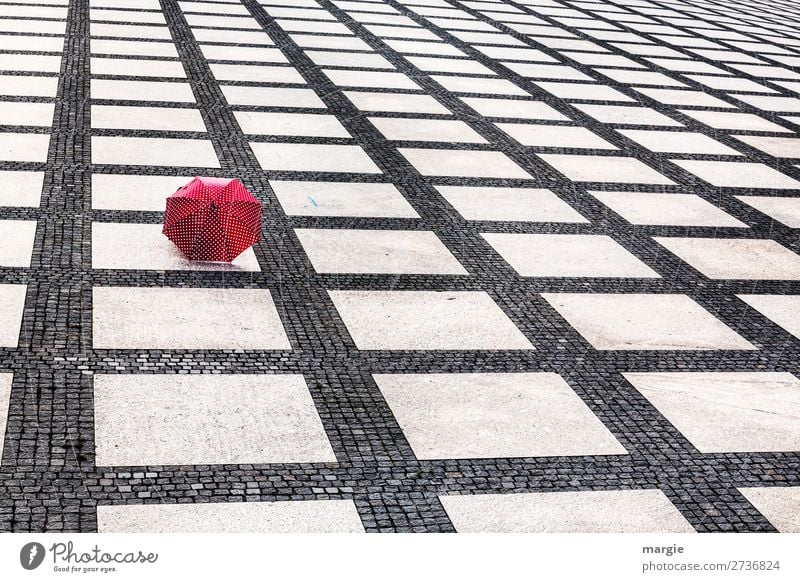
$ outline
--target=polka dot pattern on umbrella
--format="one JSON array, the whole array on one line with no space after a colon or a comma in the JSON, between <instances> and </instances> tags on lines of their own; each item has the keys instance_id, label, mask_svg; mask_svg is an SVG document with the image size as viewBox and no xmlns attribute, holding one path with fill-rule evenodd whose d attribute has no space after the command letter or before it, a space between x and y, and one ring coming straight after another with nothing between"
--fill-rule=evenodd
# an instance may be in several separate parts
<instances>
[{"instance_id":1,"label":"polka dot pattern on umbrella","mask_svg":"<svg viewBox=\"0 0 800 582\"><path fill-rule=\"evenodd\" d=\"M173 241L189 260L203 261L230 262L260 239L261 231L262 206L237 179L197 177L167 198L163 234Z\"/></svg>"}]
</instances>

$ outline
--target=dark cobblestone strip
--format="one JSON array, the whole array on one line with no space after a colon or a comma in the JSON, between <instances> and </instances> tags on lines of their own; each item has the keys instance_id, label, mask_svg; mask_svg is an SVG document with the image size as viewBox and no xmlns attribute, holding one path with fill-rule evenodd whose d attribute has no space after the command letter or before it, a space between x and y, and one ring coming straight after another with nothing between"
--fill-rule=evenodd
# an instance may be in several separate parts
<instances>
[{"instance_id":1,"label":"dark cobblestone strip","mask_svg":"<svg viewBox=\"0 0 800 582\"><path fill-rule=\"evenodd\" d=\"M90 160L89 91L89 13L87 0L73 0L68 8L64 49L40 208L29 212L28 217L39 219L30 271L25 274L28 289L18 349L13 351L11 360L3 359L3 367L14 374L2 462L3 484L0 490L0 530L27 531L83 531L94 527L93 503L84 485L85 472L93 469L93 430L92 391L88 370L64 369L56 359L76 360L89 351L91 332L91 294L83 269L89 262L87 209L90 179L88 168ZM58 479L48 485L43 475L58 470Z\"/></svg>"}]
</instances>

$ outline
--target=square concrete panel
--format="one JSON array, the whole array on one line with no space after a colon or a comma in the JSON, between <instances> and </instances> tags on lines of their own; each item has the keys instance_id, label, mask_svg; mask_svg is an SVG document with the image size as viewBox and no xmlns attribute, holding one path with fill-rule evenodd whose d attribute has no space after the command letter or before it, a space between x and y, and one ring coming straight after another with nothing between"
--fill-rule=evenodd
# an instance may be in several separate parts
<instances>
[{"instance_id":1,"label":"square concrete panel","mask_svg":"<svg viewBox=\"0 0 800 582\"><path fill-rule=\"evenodd\" d=\"M44 134L20 133L0 133L0 161L19 162L38 162L42 163L47 161L48 150L51 136Z\"/></svg>"},{"instance_id":2,"label":"square concrete panel","mask_svg":"<svg viewBox=\"0 0 800 582\"><path fill-rule=\"evenodd\" d=\"M162 234L162 224L146 224L93 222L92 227L92 268L99 269L159 270L206 271L260 271L259 264L252 248L248 248L230 263L201 261L190 261L181 252L175 244Z\"/></svg>"},{"instance_id":3,"label":"square concrete panel","mask_svg":"<svg viewBox=\"0 0 800 582\"><path fill-rule=\"evenodd\" d=\"M572 52L564 52L563 55L582 64L587 65L619 67L623 67L631 69L636 68L641 69L646 67L624 56L598 53Z\"/></svg>"},{"instance_id":4,"label":"square concrete panel","mask_svg":"<svg viewBox=\"0 0 800 582\"><path fill-rule=\"evenodd\" d=\"M700 110L682 110L679 112L713 128L718 129L735 130L758 131L781 132L791 132L791 131L754 114L737 112L702 111Z\"/></svg>"},{"instance_id":5,"label":"square concrete panel","mask_svg":"<svg viewBox=\"0 0 800 582\"><path fill-rule=\"evenodd\" d=\"M31 258L33 250L37 224L36 220L0 220L0 267L30 267Z\"/></svg>"},{"instance_id":6,"label":"square concrete panel","mask_svg":"<svg viewBox=\"0 0 800 582\"><path fill-rule=\"evenodd\" d=\"M330 290L329 295L359 350L533 350L531 343L517 328L486 292L393 291L358 291Z\"/></svg>"},{"instance_id":7,"label":"square concrete panel","mask_svg":"<svg viewBox=\"0 0 800 582\"><path fill-rule=\"evenodd\" d=\"M13 374L7 373L0 373L0 451L3 451L6 429L11 393L13 378Z\"/></svg>"},{"instance_id":8,"label":"square concrete panel","mask_svg":"<svg viewBox=\"0 0 800 582\"><path fill-rule=\"evenodd\" d=\"M300 21L302 20L281 20L275 20L279 27L288 32L320 33L325 34L351 34L350 30L343 24L338 22ZM254 25L260 28L260 26L257 22L253 21Z\"/></svg>"},{"instance_id":9,"label":"square concrete panel","mask_svg":"<svg viewBox=\"0 0 800 582\"><path fill-rule=\"evenodd\" d=\"M800 79L800 73L782 67L758 65L731 65L735 68L759 78L768 79ZM766 108L762 103L757 101L762 108ZM795 55L787 51L783 54ZM763 45L759 48L766 49L767 47ZM785 49L776 49L782 52ZM775 99L788 99L779 97Z\"/></svg>"},{"instance_id":10,"label":"square concrete panel","mask_svg":"<svg viewBox=\"0 0 800 582\"><path fill-rule=\"evenodd\" d=\"M406 59L413 65L423 71L431 73L448 73L471 74L493 76L497 75L492 70L477 62L469 59L449 58L423 57L419 56L407 56Z\"/></svg>"},{"instance_id":11,"label":"square concrete panel","mask_svg":"<svg viewBox=\"0 0 800 582\"><path fill-rule=\"evenodd\" d=\"M258 143L250 142L251 147L263 170L281 170L290 171L381 174L380 170L362 148L352 145L301 144L287 143Z\"/></svg>"},{"instance_id":12,"label":"square concrete panel","mask_svg":"<svg viewBox=\"0 0 800 582\"><path fill-rule=\"evenodd\" d=\"M542 159L571 180L579 182L597 182L672 185L672 181L635 158L603 156L548 154L536 154Z\"/></svg>"},{"instance_id":13,"label":"square concrete panel","mask_svg":"<svg viewBox=\"0 0 800 582\"><path fill-rule=\"evenodd\" d=\"M104 9L118 8L129 9L158 10L159 6L158 2L155 0L89 0L89 6L97 12L97 8ZM64 0L58 0L54 2L48 2L51 4L60 4L65 3Z\"/></svg>"},{"instance_id":14,"label":"square concrete panel","mask_svg":"<svg viewBox=\"0 0 800 582\"><path fill-rule=\"evenodd\" d=\"M364 530L352 499L331 500L251 502L127 505L98 505L97 510L98 532L103 533L328 533L360 533Z\"/></svg>"},{"instance_id":15,"label":"square concrete panel","mask_svg":"<svg viewBox=\"0 0 800 582\"><path fill-rule=\"evenodd\" d=\"M54 76L31 76L9 75L0 75L0 95L7 96L34 97L56 97L58 85L58 77Z\"/></svg>"},{"instance_id":16,"label":"square concrete panel","mask_svg":"<svg viewBox=\"0 0 800 582\"><path fill-rule=\"evenodd\" d=\"M637 130L618 130L618 132L635 142L654 152L665 152L687 154L728 155L741 156L741 153L703 134L692 132Z\"/></svg>"},{"instance_id":17,"label":"square concrete panel","mask_svg":"<svg viewBox=\"0 0 800 582\"><path fill-rule=\"evenodd\" d=\"M192 177L107 174L92 173L92 209L104 210L164 211L166 207L166 198L191 181Z\"/></svg>"},{"instance_id":18,"label":"square concrete panel","mask_svg":"<svg viewBox=\"0 0 800 582\"><path fill-rule=\"evenodd\" d=\"M465 53L456 47L445 42L418 41L414 40L404 40L390 39L384 42L395 51L405 54L432 55L466 57Z\"/></svg>"},{"instance_id":19,"label":"square concrete panel","mask_svg":"<svg viewBox=\"0 0 800 582\"><path fill-rule=\"evenodd\" d=\"M495 250L520 275L526 277L626 277L659 278L658 274L610 237L601 235L542 234L488 233L480 234Z\"/></svg>"},{"instance_id":20,"label":"square concrete panel","mask_svg":"<svg viewBox=\"0 0 800 582\"><path fill-rule=\"evenodd\" d=\"M359 110L370 112L422 113L450 115L450 111L442 105L433 97L429 95L423 95L396 93L345 91L343 93Z\"/></svg>"},{"instance_id":21,"label":"square concrete panel","mask_svg":"<svg viewBox=\"0 0 800 582\"><path fill-rule=\"evenodd\" d=\"M312 0L294 0L290 3L283 3L276 1L265 2L266 10L271 16L297 19L320 20L337 20L334 16L320 8L319 4Z\"/></svg>"},{"instance_id":22,"label":"square concrete panel","mask_svg":"<svg viewBox=\"0 0 800 582\"><path fill-rule=\"evenodd\" d=\"M161 13L129 10L116 10L104 9L100 10L93 8L90 11L90 19L94 21L105 21L134 22L158 24L166 24L165 17Z\"/></svg>"},{"instance_id":23,"label":"square concrete panel","mask_svg":"<svg viewBox=\"0 0 800 582\"><path fill-rule=\"evenodd\" d=\"M255 62L280 63L288 63L287 59L280 50L276 48L254 47L223 46L215 45L201 45L201 50L205 58L210 61L232 61Z\"/></svg>"},{"instance_id":24,"label":"square concrete panel","mask_svg":"<svg viewBox=\"0 0 800 582\"><path fill-rule=\"evenodd\" d=\"M116 100L151 101L189 103L194 103L195 99L190 84L183 82L151 81L139 81L91 79L91 95L93 99Z\"/></svg>"},{"instance_id":25,"label":"square concrete panel","mask_svg":"<svg viewBox=\"0 0 800 582\"><path fill-rule=\"evenodd\" d=\"M573 67L561 65L509 62L505 62L504 65L513 71L525 77L536 79L551 79L562 80L591 81L592 78Z\"/></svg>"},{"instance_id":26,"label":"square concrete panel","mask_svg":"<svg viewBox=\"0 0 800 582\"><path fill-rule=\"evenodd\" d=\"M291 348L269 291L249 289L112 287L93 287L93 315L94 349L199 349L218 350L222 349L287 350Z\"/></svg>"},{"instance_id":27,"label":"square concrete panel","mask_svg":"<svg viewBox=\"0 0 800 582\"><path fill-rule=\"evenodd\" d=\"M666 89L656 88L636 87L634 90L661 103L669 105L687 106L708 107L723 108L734 109L736 107L728 103L701 91ZM682 113L689 114L688 112L682 110ZM717 112L709 112L716 114Z\"/></svg>"},{"instance_id":28,"label":"square concrete panel","mask_svg":"<svg viewBox=\"0 0 800 582\"><path fill-rule=\"evenodd\" d=\"M469 374L375 374L374 378L416 455L420 459L576 456L589 455L623 455L627 452L561 377L552 373L473 373Z\"/></svg>"},{"instance_id":29,"label":"square concrete panel","mask_svg":"<svg viewBox=\"0 0 800 582\"><path fill-rule=\"evenodd\" d=\"M716 161L684 160L671 160L672 162L705 181L717 187L746 188L800 189L800 182L778 171L760 163Z\"/></svg>"},{"instance_id":30,"label":"square concrete panel","mask_svg":"<svg viewBox=\"0 0 800 582\"><path fill-rule=\"evenodd\" d=\"M481 143L487 143L485 139L463 122L455 120L396 118L370 117L369 120L387 140L410 141Z\"/></svg>"},{"instance_id":31,"label":"square concrete panel","mask_svg":"<svg viewBox=\"0 0 800 582\"><path fill-rule=\"evenodd\" d=\"M264 107L280 107L326 109L324 103L312 89L293 88L229 86L223 85L221 89L229 104Z\"/></svg>"},{"instance_id":32,"label":"square concrete panel","mask_svg":"<svg viewBox=\"0 0 800 582\"><path fill-rule=\"evenodd\" d=\"M762 110L772 112L781 112L800 113L800 99L789 97L777 97L761 95L735 95L737 99Z\"/></svg>"},{"instance_id":33,"label":"square concrete panel","mask_svg":"<svg viewBox=\"0 0 800 582\"><path fill-rule=\"evenodd\" d=\"M320 273L430 274L467 275L467 272L434 233L429 231L322 229L294 229L315 270Z\"/></svg>"},{"instance_id":34,"label":"square concrete panel","mask_svg":"<svg viewBox=\"0 0 800 582\"><path fill-rule=\"evenodd\" d=\"M164 107L140 107L93 105L91 109L91 123L93 128L169 131L206 132L206 127L199 111L195 109L188 109Z\"/></svg>"},{"instance_id":35,"label":"square concrete panel","mask_svg":"<svg viewBox=\"0 0 800 582\"><path fill-rule=\"evenodd\" d=\"M456 93L469 93L493 95L530 96L527 92L505 79L493 78L459 77L457 76L433 75L430 77L441 85L448 91Z\"/></svg>"},{"instance_id":36,"label":"square concrete panel","mask_svg":"<svg viewBox=\"0 0 800 582\"><path fill-rule=\"evenodd\" d=\"M201 167L212 168L220 168L219 161L211 141L196 139L175 139L124 137L109 137L93 136L92 141L92 164L109 164L139 166Z\"/></svg>"},{"instance_id":37,"label":"square concrete panel","mask_svg":"<svg viewBox=\"0 0 800 582\"><path fill-rule=\"evenodd\" d=\"M800 487L783 487L766 487L738 488L748 501L754 505L758 511L762 513L780 533L800 533Z\"/></svg>"},{"instance_id":38,"label":"square concrete panel","mask_svg":"<svg viewBox=\"0 0 800 582\"><path fill-rule=\"evenodd\" d=\"M775 93L775 91L750 80L732 77L697 75L687 75L687 77L713 89L735 92Z\"/></svg>"},{"instance_id":39,"label":"square concrete panel","mask_svg":"<svg viewBox=\"0 0 800 582\"><path fill-rule=\"evenodd\" d=\"M106 58L92 57L91 62L91 71L93 75L117 75L123 72L127 76L175 78L187 78L182 63L174 61L158 60Z\"/></svg>"},{"instance_id":40,"label":"square concrete panel","mask_svg":"<svg viewBox=\"0 0 800 582\"><path fill-rule=\"evenodd\" d=\"M42 36L20 35L2 35L0 38L0 50L18 52L30 51L37 52L48 52L61 53L64 45L64 39L61 37L46 37ZM4 11L9 7L7 2L2 2Z\"/></svg>"},{"instance_id":41,"label":"square concrete panel","mask_svg":"<svg viewBox=\"0 0 800 582\"><path fill-rule=\"evenodd\" d=\"M91 23L90 31L92 37L108 37L163 40L171 40L172 38L168 27L164 26L135 24L117 24L103 23L95 21Z\"/></svg>"},{"instance_id":42,"label":"square concrete panel","mask_svg":"<svg viewBox=\"0 0 800 582\"><path fill-rule=\"evenodd\" d=\"M338 52L320 51L309 50L305 53L316 65L322 66L375 69L394 70L395 68L386 58L374 53Z\"/></svg>"},{"instance_id":43,"label":"square concrete panel","mask_svg":"<svg viewBox=\"0 0 800 582\"><path fill-rule=\"evenodd\" d=\"M5 32L46 33L50 34L63 35L67 26L65 21L49 21L34 19L5 19L0 22L0 31Z\"/></svg>"},{"instance_id":44,"label":"square concrete panel","mask_svg":"<svg viewBox=\"0 0 800 582\"><path fill-rule=\"evenodd\" d=\"M405 157L422 175L433 176L507 178L531 179L530 175L509 158L500 152L438 149L398 148L399 153Z\"/></svg>"},{"instance_id":45,"label":"square concrete panel","mask_svg":"<svg viewBox=\"0 0 800 582\"><path fill-rule=\"evenodd\" d=\"M325 69L322 72L336 85L343 87L364 87L398 89L410 89L419 90L420 88L412 79L401 73L395 72L385 72L346 70Z\"/></svg>"},{"instance_id":46,"label":"square concrete panel","mask_svg":"<svg viewBox=\"0 0 800 582\"><path fill-rule=\"evenodd\" d=\"M536 62L557 62L557 59L550 56L539 50L531 48L518 48L515 46L474 46L474 48L492 59L499 59L513 61ZM497 37L505 45L522 45L523 43L509 36Z\"/></svg>"},{"instance_id":47,"label":"square concrete panel","mask_svg":"<svg viewBox=\"0 0 800 582\"><path fill-rule=\"evenodd\" d=\"M428 40L441 40L438 36L424 28L418 27L404 27L392 26L366 25L365 28L373 34L381 38L423 39Z\"/></svg>"},{"instance_id":48,"label":"square concrete panel","mask_svg":"<svg viewBox=\"0 0 800 582\"><path fill-rule=\"evenodd\" d=\"M537 82L536 84L544 90L560 98L565 99L584 101L623 102L633 102L633 99L618 91L606 85L597 84L575 83L541 82Z\"/></svg>"},{"instance_id":49,"label":"square concrete panel","mask_svg":"<svg viewBox=\"0 0 800 582\"><path fill-rule=\"evenodd\" d=\"M390 184L372 183L337 182L274 181L270 183L283 209L288 215L303 216L325 216L395 218L420 218L396 187Z\"/></svg>"},{"instance_id":50,"label":"square concrete panel","mask_svg":"<svg viewBox=\"0 0 800 582\"><path fill-rule=\"evenodd\" d=\"M191 1L185 2L180 1L178 4L181 10L186 13L223 14L249 16L249 13L245 7L237 3L229 2L224 3L202 2ZM159 8L157 4L156 9Z\"/></svg>"},{"instance_id":51,"label":"square concrete panel","mask_svg":"<svg viewBox=\"0 0 800 582\"><path fill-rule=\"evenodd\" d=\"M800 228L800 198L761 196L734 196L738 199L783 224L792 228Z\"/></svg>"},{"instance_id":52,"label":"square concrete panel","mask_svg":"<svg viewBox=\"0 0 800 582\"><path fill-rule=\"evenodd\" d=\"M235 111L234 115L240 127L245 134L256 135L315 137L350 138L350 134L333 115L266 112L251 112Z\"/></svg>"},{"instance_id":53,"label":"square concrete panel","mask_svg":"<svg viewBox=\"0 0 800 582\"><path fill-rule=\"evenodd\" d=\"M668 294L611 294L589 293L543 293L542 297L597 350L752 350L757 349L708 312L686 295Z\"/></svg>"},{"instance_id":54,"label":"square concrete panel","mask_svg":"<svg viewBox=\"0 0 800 582\"><path fill-rule=\"evenodd\" d=\"M617 69L605 69L597 68L596 71L622 84L635 85L650 85L658 87L666 87L670 86L677 87L683 87L687 85L666 75L657 72L647 71L640 71Z\"/></svg>"},{"instance_id":55,"label":"square concrete panel","mask_svg":"<svg viewBox=\"0 0 800 582\"><path fill-rule=\"evenodd\" d=\"M226 64L210 63L209 66L215 78L220 81L245 81L250 82L273 83L305 84L305 81L298 71L291 67L278 66Z\"/></svg>"},{"instance_id":56,"label":"square concrete panel","mask_svg":"<svg viewBox=\"0 0 800 582\"><path fill-rule=\"evenodd\" d=\"M586 114L603 123L625 125L666 126L681 126L682 124L650 108L634 106L601 105L593 104L575 104L574 106Z\"/></svg>"},{"instance_id":57,"label":"square concrete panel","mask_svg":"<svg viewBox=\"0 0 800 582\"><path fill-rule=\"evenodd\" d=\"M522 188L454 186L435 186L436 190L467 220L584 223L588 223L586 219L551 191L543 189Z\"/></svg>"},{"instance_id":58,"label":"square concrete panel","mask_svg":"<svg viewBox=\"0 0 800 582\"><path fill-rule=\"evenodd\" d=\"M372 50L369 45L362 40L353 36L323 36L308 34L290 34L291 39L301 47L306 48L320 48L350 50L360 50L367 51Z\"/></svg>"},{"instance_id":59,"label":"square concrete panel","mask_svg":"<svg viewBox=\"0 0 800 582\"><path fill-rule=\"evenodd\" d=\"M461 100L474 109L481 115L489 117L566 121L570 119L542 101L538 101L486 98L462 97Z\"/></svg>"},{"instance_id":60,"label":"square concrete panel","mask_svg":"<svg viewBox=\"0 0 800 582\"><path fill-rule=\"evenodd\" d=\"M267 34L263 32L233 30L211 29L193 28L192 33L196 40L202 43L245 44L252 45L272 45L274 44Z\"/></svg>"},{"instance_id":61,"label":"square concrete panel","mask_svg":"<svg viewBox=\"0 0 800 582\"><path fill-rule=\"evenodd\" d=\"M0 125L12 126L50 127L53 123L54 109L54 105L50 103L32 103L20 102L0 101Z\"/></svg>"},{"instance_id":62,"label":"square concrete panel","mask_svg":"<svg viewBox=\"0 0 800 582\"><path fill-rule=\"evenodd\" d=\"M735 138L772 156L783 158L800 158L800 138L793 137L759 136L734 135Z\"/></svg>"},{"instance_id":63,"label":"square concrete panel","mask_svg":"<svg viewBox=\"0 0 800 582\"><path fill-rule=\"evenodd\" d=\"M155 374L141 375L119 374L112 375L94 374L95 433L96 465L101 466L251 464L317 462L335 463L336 459L302 375L271 375L209 374L195 375Z\"/></svg>"},{"instance_id":64,"label":"square concrete panel","mask_svg":"<svg viewBox=\"0 0 800 582\"><path fill-rule=\"evenodd\" d=\"M766 372L661 372L655 373L624 373L625 378L641 393L702 453L792 451L800 450L800 424L796 421L800 413L800 380L788 373Z\"/></svg>"},{"instance_id":65,"label":"square concrete panel","mask_svg":"<svg viewBox=\"0 0 800 582\"><path fill-rule=\"evenodd\" d=\"M552 147L557 148L614 150L618 148L590 131L582 127L553 126L543 125L532 125L517 123L496 123L497 127L524 146Z\"/></svg>"},{"instance_id":66,"label":"square concrete panel","mask_svg":"<svg viewBox=\"0 0 800 582\"><path fill-rule=\"evenodd\" d=\"M225 28L254 30L262 30L261 26L253 17L222 16L214 15L186 14L185 17L188 24L193 28L207 27L210 28Z\"/></svg>"},{"instance_id":67,"label":"square concrete panel","mask_svg":"<svg viewBox=\"0 0 800 582\"><path fill-rule=\"evenodd\" d=\"M0 71L11 71L20 72L24 71L54 73L59 73L62 59L62 56L48 56L17 54L10 54L0 54ZM14 20L7 20L15 25L20 21ZM3 28L0 24L0 32Z\"/></svg>"},{"instance_id":68,"label":"square concrete panel","mask_svg":"<svg viewBox=\"0 0 800 582\"><path fill-rule=\"evenodd\" d=\"M107 40L91 39L91 55L120 55L139 56L162 57L178 58L179 56L175 45L171 42L156 42L150 41L146 42L123 40Z\"/></svg>"},{"instance_id":69,"label":"square concrete panel","mask_svg":"<svg viewBox=\"0 0 800 582\"><path fill-rule=\"evenodd\" d=\"M39 207L44 178L44 172L16 171L0 171L0 181L4 186L0 191L0 207Z\"/></svg>"},{"instance_id":70,"label":"square concrete panel","mask_svg":"<svg viewBox=\"0 0 800 582\"><path fill-rule=\"evenodd\" d=\"M9 348L16 348L18 344L27 289L27 285L5 284L0 284L0 347Z\"/></svg>"},{"instance_id":71,"label":"square concrete panel","mask_svg":"<svg viewBox=\"0 0 800 582\"><path fill-rule=\"evenodd\" d=\"M295 19L322 20L335 21L336 19L333 15L322 9L315 3L309 3L304 0L294 0L291 4L287 3L288 7L278 6L270 6L265 9L271 16ZM305 6L305 8L297 8L294 6ZM293 23L301 25L304 23Z\"/></svg>"},{"instance_id":72,"label":"square concrete panel","mask_svg":"<svg viewBox=\"0 0 800 582\"><path fill-rule=\"evenodd\" d=\"M661 491L647 490L561 492L440 496L441 501L457 531L461 533L688 533L696 531Z\"/></svg>"},{"instance_id":73,"label":"square concrete panel","mask_svg":"<svg viewBox=\"0 0 800 582\"><path fill-rule=\"evenodd\" d=\"M796 337L800 338L800 295L737 295L737 297L749 305L754 309Z\"/></svg>"},{"instance_id":74,"label":"square concrete panel","mask_svg":"<svg viewBox=\"0 0 800 582\"><path fill-rule=\"evenodd\" d=\"M800 256L773 240L753 239L700 238L654 237L654 240L711 279L770 280L800 280Z\"/></svg>"},{"instance_id":75,"label":"square concrete panel","mask_svg":"<svg viewBox=\"0 0 800 582\"><path fill-rule=\"evenodd\" d=\"M699 196L692 194L645 192L617 192L589 191L592 195L632 224L641 225L665 225L715 227L746 227L748 226Z\"/></svg>"}]
</instances>

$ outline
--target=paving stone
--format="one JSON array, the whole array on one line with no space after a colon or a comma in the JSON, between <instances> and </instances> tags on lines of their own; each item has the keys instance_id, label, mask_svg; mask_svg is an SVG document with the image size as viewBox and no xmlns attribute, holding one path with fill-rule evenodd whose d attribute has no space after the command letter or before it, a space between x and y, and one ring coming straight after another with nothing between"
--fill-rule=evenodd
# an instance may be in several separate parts
<instances>
[{"instance_id":1,"label":"paving stone","mask_svg":"<svg viewBox=\"0 0 800 582\"><path fill-rule=\"evenodd\" d=\"M542 296L598 350L695 350L756 349L685 295L606 294L577 294L555 293Z\"/></svg>"},{"instance_id":2,"label":"paving stone","mask_svg":"<svg viewBox=\"0 0 800 582\"><path fill-rule=\"evenodd\" d=\"M0 284L0 326L0 347L17 347L19 336L27 287L23 285Z\"/></svg>"},{"instance_id":3,"label":"paving stone","mask_svg":"<svg viewBox=\"0 0 800 582\"><path fill-rule=\"evenodd\" d=\"M695 531L660 490L566 492L480 495L476 496L463 495L439 497L458 531L465 533L476 532L561 533L594 532L635 533L639 532L684 533Z\"/></svg>"},{"instance_id":4,"label":"paving stone","mask_svg":"<svg viewBox=\"0 0 800 582\"><path fill-rule=\"evenodd\" d=\"M610 237L597 235L482 233L482 237L521 275L527 277L659 277L657 273L623 248Z\"/></svg>"},{"instance_id":5,"label":"paving stone","mask_svg":"<svg viewBox=\"0 0 800 582\"><path fill-rule=\"evenodd\" d=\"M554 374L479 374L378 374L375 379L417 456L424 459L566 456L592 454L626 454L625 449L620 445L562 379Z\"/></svg>"},{"instance_id":6,"label":"paving stone","mask_svg":"<svg viewBox=\"0 0 800 582\"><path fill-rule=\"evenodd\" d=\"M106 505L98 507L98 531L102 533L189 533L193 532L218 533L353 533L364 531L355 508L351 500L321 500L317 501L286 501L251 503L221 503L174 505Z\"/></svg>"},{"instance_id":7,"label":"paving stone","mask_svg":"<svg viewBox=\"0 0 800 582\"><path fill-rule=\"evenodd\" d=\"M96 452L98 465L243 464L257 463L336 462L302 375L148 375L145 381L138 375L95 375L94 382Z\"/></svg>"},{"instance_id":8,"label":"paving stone","mask_svg":"<svg viewBox=\"0 0 800 582\"><path fill-rule=\"evenodd\" d=\"M430 231L315 229L296 229L295 232L316 271L323 273L378 273L401 274L468 274L437 237Z\"/></svg>"},{"instance_id":9,"label":"paving stone","mask_svg":"<svg viewBox=\"0 0 800 582\"><path fill-rule=\"evenodd\" d=\"M241 289L206 289L95 287L93 291L94 346L124 349L166 349L179 346L186 349L291 349L269 291ZM252 321L246 315L254 307L262 313L258 320ZM159 308L170 304L169 310Z\"/></svg>"},{"instance_id":10,"label":"paving stone","mask_svg":"<svg viewBox=\"0 0 800 582\"><path fill-rule=\"evenodd\" d=\"M480 292L462 292L456 293L421 291L328 291L331 297L359 349L416 349L420 350L443 349L533 349L530 343L491 299L487 294Z\"/></svg>"},{"instance_id":11,"label":"paving stone","mask_svg":"<svg viewBox=\"0 0 800 582\"><path fill-rule=\"evenodd\" d=\"M666 373L627 373L623 375L702 452L767 451L789 451L797 449L800 442L800 428L794 420L800 403L800 380L788 373L730 372L670 372Z\"/></svg>"},{"instance_id":12,"label":"paving stone","mask_svg":"<svg viewBox=\"0 0 800 582\"><path fill-rule=\"evenodd\" d=\"M186 270L215 271L259 271L260 267L252 248L246 250L230 263L224 263L201 261L191 261L185 258L177 246L162 233L162 226L158 224L141 224L94 222L92 226L92 266L96 269L109 269Z\"/></svg>"}]
</instances>

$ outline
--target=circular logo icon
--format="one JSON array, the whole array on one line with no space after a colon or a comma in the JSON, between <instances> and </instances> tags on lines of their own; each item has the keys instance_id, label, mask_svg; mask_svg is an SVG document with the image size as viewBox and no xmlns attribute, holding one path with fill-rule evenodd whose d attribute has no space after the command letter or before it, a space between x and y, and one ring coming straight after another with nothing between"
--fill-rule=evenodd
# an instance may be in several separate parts
<instances>
[{"instance_id":1,"label":"circular logo icon","mask_svg":"<svg viewBox=\"0 0 800 582\"><path fill-rule=\"evenodd\" d=\"M45 549L43 545L37 542L30 542L23 546L20 552L20 562L23 568L27 570L33 570L40 566L45 557Z\"/></svg>"}]
</instances>

